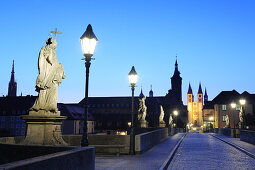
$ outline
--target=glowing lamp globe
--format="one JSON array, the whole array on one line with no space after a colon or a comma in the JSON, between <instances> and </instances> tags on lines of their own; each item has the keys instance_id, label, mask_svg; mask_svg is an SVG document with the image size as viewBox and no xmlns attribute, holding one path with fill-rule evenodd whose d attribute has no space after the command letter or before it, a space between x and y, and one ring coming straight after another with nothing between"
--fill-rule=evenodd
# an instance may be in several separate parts
<instances>
[{"instance_id":1,"label":"glowing lamp globe","mask_svg":"<svg viewBox=\"0 0 255 170\"><path fill-rule=\"evenodd\" d=\"M84 33L80 38L83 54L85 56L93 56L97 42L98 40L94 33L93 34L92 26L89 24L87 27L86 31Z\"/></svg>"},{"instance_id":2,"label":"glowing lamp globe","mask_svg":"<svg viewBox=\"0 0 255 170\"><path fill-rule=\"evenodd\" d=\"M132 66L132 68L128 75L128 78L131 85L135 85L138 79L138 76L135 70L134 66Z\"/></svg>"},{"instance_id":3,"label":"glowing lamp globe","mask_svg":"<svg viewBox=\"0 0 255 170\"><path fill-rule=\"evenodd\" d=\"M234 108L236 108L236 103L231 103L231 107Z\"/></svg>"},{"instance_id":4,"label":"glowing lamp globe","mask_svg":"<svg viewBox=\"0 0 255 170\"><path fill-rule=\"evenodd\" d=\"M240 98L240 103L241 105L245 105L246 101L247 100L241 99Z\"/></svg>"},{"instance_id":5,"label":"glowing lamp globe","mask_svg":"<svg viewBox=\"0 0 255 170\"><path fill-rule=\"evenodd\" d=\"M174 110L176 111L173 111L173 114L176 116L178 116L178 111Z\"/></svg>"}]
</instances>

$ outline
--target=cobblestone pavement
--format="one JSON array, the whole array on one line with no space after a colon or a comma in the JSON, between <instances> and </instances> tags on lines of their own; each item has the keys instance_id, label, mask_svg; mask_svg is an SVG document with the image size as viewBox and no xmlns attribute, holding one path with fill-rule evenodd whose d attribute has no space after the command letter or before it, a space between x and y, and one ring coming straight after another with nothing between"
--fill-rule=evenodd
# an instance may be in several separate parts
<instances>
[{"instance_id":1,"label":"cobblestone pavement","mask_svg":"<svg viewBox=\"0 0 255 170\"><path fill-rule=\"evenodd\" d=\"M173 136L168 137L168 139L152 148L144 153L132 156L128 155L120 155L120 157L112 156L97 156L96 154L95 162L96 170L158 170L167 158L177 143L181 138L181 137L185 134L181 133Z\"/></svg>"},{"instance_id":2,"label":"cobblestone pavement","mask_svg":"<svg viewBox=\"0 0 255 170\"><path fill-rule=\"evenodd\" d=\"M211 134L218 137L226 141L234 144L246 150L255 155L255 145L247 143L248 142L240 141L240 138L233 138L219 134Z\"/></svg>"},{"instance_id":3,"label":"cobblestone pavement","mask_svg":"<svg viewBox=\"0 0 255 170\"><path fill-rule=\"evenodd\" d=\"M229 170L236 169L255 169L255 160L242 152L227 144L213 137L208 134L201 134L197 133L195 134L189 133L185 138L181 144L169 166L168 169L196 169L231 169Z\"/></svg>"}]
</instances>

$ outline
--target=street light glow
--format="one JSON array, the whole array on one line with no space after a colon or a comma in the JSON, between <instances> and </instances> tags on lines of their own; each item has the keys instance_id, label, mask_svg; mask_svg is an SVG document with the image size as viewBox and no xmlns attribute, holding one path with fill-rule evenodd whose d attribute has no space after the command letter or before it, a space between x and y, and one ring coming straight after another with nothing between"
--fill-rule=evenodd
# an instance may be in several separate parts
<instances>
[{"instance_id":1,"label":"street light glow","mask_svg":"<svg viewBox=\"0 0 255 170\"><path fill-rule=\"evenodd\" d=\"M209 120L212 121L213 119L212 115L210 118L209 116Z\"/></svg>"},{"instance_id":2,"label":"street light glow","mask_svg":"<svg viewBox=\"0 0 255 170\"><path fill-rule=\"evenodd\" d=\"M234 108L236 108L236 103L231 103L231 107Z\"/></svg>"},{"instance_id":3,"label":"street light glow","mask_svg":"<svg viewBox=\"0 0 255 170\"><path fill-rule=\"evenodd\" d=\"M131 85L135 85L138 79L138 76L135 70L134 66L132 66L132 68L128 75L128 78Z\"/></svg>"},{"instance_id":4,"label":"street light glow","mask_svg":"<svg viewBox=\"0 0 255 170\"><path fill-rule=\"evenodd\" d=\"M246 101L245 99L240 99L240 101L239 101L241 105L245 105Z\"/></svg>"},{"instance_id":5,"label":"street light glow","mask_svg":"<svg viewBox=\"0 0 255 170\"><path fill-rule=\"evenodd\" d=\"M175 116L178 116L178 111L176 110L174 110L173 113Z\"/></svg>"},{"instance_id":6,"label":"street light glow","mask_svg":"<svg viewBox=\"0 0 255 170\"><path fill-rule=\"evenodd\" d=\"M83 54L84 56L87 55L91 55L91 57L94 53L96 45L98 40L93 32L91 25L89 24L87 27L86 31L84 33L80 38Z\"/></svg>"}]
</instances>

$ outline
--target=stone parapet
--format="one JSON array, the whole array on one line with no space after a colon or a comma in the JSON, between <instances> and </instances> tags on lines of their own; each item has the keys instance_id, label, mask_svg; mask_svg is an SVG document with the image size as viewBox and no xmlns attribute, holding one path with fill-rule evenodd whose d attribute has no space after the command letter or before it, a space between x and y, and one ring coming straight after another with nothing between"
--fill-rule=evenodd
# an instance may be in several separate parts
<instances>
[{"instance_id":1,"label":"stone parapet","mask_svg":"<svg viewBox=\"0 0 255 170\"><path fill-rule=\"evenodd\" d=\"M240 133L240 140L251 144L255 145L255 131L245 130L241 130Z\"/></svg>"}]
</instances>

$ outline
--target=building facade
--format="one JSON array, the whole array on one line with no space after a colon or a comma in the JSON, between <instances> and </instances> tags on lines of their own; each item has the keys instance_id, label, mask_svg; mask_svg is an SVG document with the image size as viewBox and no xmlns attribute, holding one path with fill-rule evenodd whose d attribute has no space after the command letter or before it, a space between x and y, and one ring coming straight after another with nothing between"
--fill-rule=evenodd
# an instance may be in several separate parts
<instances>
[{"instance_id":1,"label":"building facade","mask_svg":"<svg viewBox=\"0 0 255 170\"><path fill-rule=\"evenodd\" d=\"M210 122L212 122L214 128L225 128L226 126L226 117L228 114L229 120L229 127L232 128L239 128L239 115L241 108L242 106L242 108L244 112L244 120L246 127L247 128L251 129L255 129L255 94L251 94L247 92L246 91L241 94L240 94L235 90L231 90L233 91L223 91L219 94L211 101L206 102L205 106L203 110L204 120ZM239 100L242 99L246 101L245 105L241 106ZM236 105L233 109L231 105L233 103L237 104ZM210 120L210 117L214 117L212 118Z\"/></svg>"},{"instance_id":2,"label":"building facade","mask_svg":"<svg viewBox=\"0 0 255 170\"><path fill-rule=\"evenodd\" d=\"M202 88L200 82L197 96L197 101L194 101L194 97L190 83L189 86L187 94L187 103L188 117L188 121L191 125L192 123L194 127L201 127L203 124L203 111L202 113L203 107L203 102L204 98L202 97L205 97L206 101L208 98L206 90L205 91L205 96L203 96Z\"/></svg>"}]
</instances>

